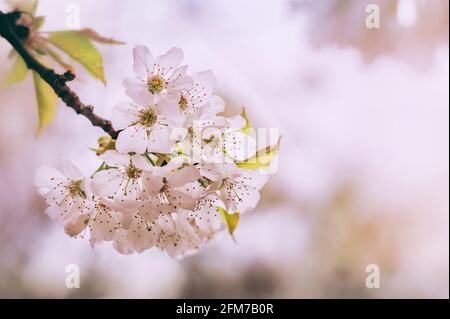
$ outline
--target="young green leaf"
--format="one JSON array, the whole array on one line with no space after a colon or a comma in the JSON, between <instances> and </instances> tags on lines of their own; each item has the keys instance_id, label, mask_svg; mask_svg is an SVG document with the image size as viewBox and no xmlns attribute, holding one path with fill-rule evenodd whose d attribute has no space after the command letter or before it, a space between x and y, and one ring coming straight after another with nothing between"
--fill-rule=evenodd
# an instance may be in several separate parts
<instances>
[{"instance_id":1,"label":"young green leaf","mask_svg":"<svg viewBox=\"0 0 450 319\"><path fill-rule=\"evenodd\" d=\"M57 97L52 88L37 74L33 71L33 76L38 107L39 123L38 130L38 134L46 127L51 123L55 116L56 112L57 101Z\"/></svg>"},{"instance_id":2,"label":"young green leaf","mask_svg":"<svg viewBox=\"0 0 450 319\"><path fill-rule=\"evenodd\" d=\"M278 152L281 138L280 138L275 146L269 146L259 151L252 157L244 161L240 162L236 162L236 164L239 168L253 170L269 167Z\"/></svg>"},{"instance_id":3,"label":"young green leaf","mask_svg":"<svg viewBox=\"0 0 450 319\"><path fill-rule=\"evenodd\" d=\"M64 61L64 59L60 56L58 52L57 52L48 44L47 39L41 38L37 38L37 41L35 41L36 44L34 48L35 51L39 50L50 56L56 62L60 65L67 71L75 72L74 71L74 67Z\"/></svg>"},{"instance_id":4,"label":"young green leaf","mask_svg":"<svg viewBox=\"0 0 450 319\"><path fill-rule=\"evenodd\" d=\"M7 72L0 83L0 86L5 86L16 83L22 82L27 77L29 70L26 65L23 59L18 54L17 56L16 54L14 63L10 71Z\"/></svg>"},{"instance_id":5,"label":"young green leaf","mask_svg":"<svg viewBox=\"0 0 450 319\"><path fill-rule=\"evenodd\" d=\"M103 61L101 54L99 52L89 39L84 35L75 31L59 31L57 32L52 32L49 37L49 41L54 45L66 53L72 58L84 66L89 73L95 78L105 83Z\"/></svg>"},{"instance_id":6,"label":"young green leaf","mask_svg":"<svg viewBox=\"0 0 450 319\"><path fill-rule=\"evenodd\" d=\"M38 17L34 17L33 22L31 26L31 31L36 31L38 30L42 27L45 22L45 17L43 16L36 16Z\"/></svg>"},{"instance_id":7,"label":"young green leaf","mask_svg":"<svg viewBox=\"0 0 450 319\"><path fill-rule=\"evenodd\" d=\"M89 28L85 28L78 31L77 32L96 42L106 44L116 44L118 45L125 44L125 42L119 41L112 38L105 37L100 35L95 31Z\"/></svg>"},{"instance_id":8,"label":"young green leaf","mask_svg":"<svg viewBox=\"0 0 450 319\"><path fill-rule=\"evenodd\" d=\"M231 214L227 211L221 207L216 207L223 220L226 224L228 228L228 230L233 239L235 240L234 235L233 237L234 232L237 227L240 218L240 214L237 212Z\"/></svg>"}]
</instances>

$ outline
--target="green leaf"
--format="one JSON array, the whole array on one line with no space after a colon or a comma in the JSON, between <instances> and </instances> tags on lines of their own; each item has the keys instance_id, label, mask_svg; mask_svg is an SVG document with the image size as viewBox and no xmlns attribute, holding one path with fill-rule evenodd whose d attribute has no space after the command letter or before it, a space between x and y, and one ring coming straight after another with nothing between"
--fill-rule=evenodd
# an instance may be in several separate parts
<instances>
[{"instance_id":1,"label":"green leaf","mask_svg":"<svg viewBox=\"0 0 450 319\"><path fill-rule=\"evenodd\" d=\"M240 214L237 212L231 214L227 211L221 207L216 206L217 210L221 216L224 222L227 224L228 230L233 239L235 240L234 235L233 237L234 232L237 227L240 218Z\"/></svg>"},{"instance_id":2,"label":"green leaf","mask_svg":"<svg viewBox=\"0 0 450 319\"><path fill-rule=\"evenodd\" d=\"M269 167L279 150L281 138L280 138L276 145L270 146L258 151L254 156L244 161L240 162L236 162L236 164L239 168L253 170Z\"/></svg>"},{"instance_id":3,"label":"green leaf","mask_svg":"<svg viewBox=\"0 0 450 319\"><path fill-rule=\"evenodd\" d=\"M44 40L42 41L37 42L37 46L33 49L36 51L40 50L41 51L48 55L67 71L70 71L74 73L74 67L69 64L63 60L63 58L54 50L49 46L46 39L42 39Z\"/></svg>"},{"instance_id":4,"label":"green leaf","mask_svg":"<svg viewBox=\"0 0 450 319\"><path fill-rule=\"evenodd\" d=\"M245 108L243 108L241 115L244 119L246 121L246 125L242 128L238 131L240 131L246 134L249 134L253 128L247 116L247 114Z\"/></svg>"},{"instance_id":5,"label":"green leaf","mask_svg":"<svg viewBox=\"0 0 450 319\"><path fill-rule=\"evenodd\" d=\"M4 86L16 83L22 82L27 77L29 70L21 56L17 55L16 54L14 63L10 71L7 72L4 77L0 83L0 86Z\"/></svg>"},{"instance_id":6,"label":"green leaf","mask_svg":"<svg viewBox=\"0 0 450 319\"><path fill-rule=\"evenodd\" d=\"M49 41L54 45L66 53L75 60L85 67L88 72L95 78L105 83L103 61L102 56L89 39L84 35L75 31L60 31L56 32L52 32L49 37Z\"/></svg>"},{"instance_id":7,"label":"green leaf","mask_svg":"<svg viewBox=\"0 0 450 319\"><path fill-rule=\"evenodd\" d=\"M55 116L56 112L57 100L57 96L54 92L52 88L37 74L33 71L33 76L38 107L39 122L38 133L39 133L52 122Z\"/></svg>"},{"instance_id":8,"label":"green leaf","mask_svg":"<svg viewBox=\"0 0 450 319\"><path fill-rule=\"evenodd\" d=\"M45 22L45 17L43 16L36 16L38 17L34 17L33 22L31 27L31 31L36 31L40 29L43 25Z\"/></svg>"},{"instance_id":9,"label":"green leaf","mask_svg":"<svg viewBox=\"0 0 450 319\"><path fill-rule=\"evenodd\" d=\"M106 37L100 35L95 31L89 28L85 28L78 31L77 32L82 35L96 42L106 44L116 44L118 45L125 44L125 42Z\"/></svg>"}]
</instances>

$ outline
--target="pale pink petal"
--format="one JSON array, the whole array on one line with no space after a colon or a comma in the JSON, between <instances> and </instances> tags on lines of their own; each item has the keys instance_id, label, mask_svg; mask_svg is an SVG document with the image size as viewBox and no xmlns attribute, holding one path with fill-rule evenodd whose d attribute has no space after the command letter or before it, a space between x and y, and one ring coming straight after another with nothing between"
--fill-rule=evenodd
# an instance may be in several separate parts
<instances>
[{"instance_id":1,"label":"pale pink petal","mask_svg":"<svg viewBox=\"0 0 450 319\"><path fill-rule=\"evenodd\" d=\"M41 187L45 188L49 190L57 186L57 184L61 182L66 180L66 177L56 169L49 167L43 166L38 169L35 174L34 178L34 182L37 187Z\"/></svg>"},{"instance_id":2,"label":"pale pink petal","mask_svg":"<svg viewBox=\"0 0 450 319\"><path fill-rule=\"evenodd\" d=\"M259 193L254 186L249 185L241 181L237 182L236 181L232 183L227 183L222 187L221 192L222 198L228 210L234 212L244 213L256 207L256 206L259 201L260 197Z\"/></svg>"},{"instance_id":3,"label":"pale pink petal","mask_svg":"<svg viewBox=\"0 0 450 319\"><path fill-rule=\"evenodd\" d=\"M197 200L186 194L180 191L171 189L172 190L166 191L166 194L171 204L176 208L193 209L196 205Z\"/></svg>"},{"instance_id":4,"label":"pale pink petal","mask_svg":"<svg viewBox=\"0 0 450 319\"><path fill-rule=\"evenodd\" d=\"M115 237L113 245L114 249L121 254L125 255L129 255L136 252L134 248L130 242L126 240L127 230L123 229L119 230L121 231L118 231L116 236Z\"/></svg>"},{"instance_id":5,"label":"pale pink petal","mask_svg":"<svg viewBox=\"0 0 450 319\"><path fill-rule=\"evenodd\" d=\"M169 83L167 87L167 90L172 91L176 90L177 91L190 88L192 86L193 82L191 78L187 76L181 76L170 82Z\"/></svg>"},{"instance_id":6,"label":"pale pink petal","mask_svg":"<svg viewBox=\"0 0 450 319\"><path fill-rule=\"evenodd\" d=\"M130 156L129 157L129 161L130 159L133 164L133 165L141 169L146 170L151 167L148 166L150 165L147 161L143 155L139 154L135 154Z\"/></svg>"},{"instance_id":7,"label":"pale pink petal","mask_svg":"<svg viewBox=\"0 0 450 319\"><path fill-rule=\"evenodd\" d=\"M83 230L87 227L89 219L89 215L85 214L77 214L71 218L64 226L65 233L69 236L72 237L79 235Z\"/></svg>"},{"instance_id":8,"label":"pale pink petal","mask_svg":"<svg viewBox=\"0 0 450 319\"><path fill-rule=\"evenodd\" d=\"M142 177L143 190L148 193L145 195L150 195L158 193L161 189L163 187L162 178L158 176L156 176L150 173L144 172L143 176Z\"/></svg>"},{"instance_id":9,"label":"pale pink petal","mask_svg":"<svg viewBox=\"0 0 450 319\"><path fill-rule=\"evenodd\" d=\"M139 154L145 153L147 145L147 131L145 127L138 125L133 125L120 132L118 137L116 141L116 148L119 152L124 153L135 152Z\"/></svg>"},{"instance_id":10,"label":"pale pink petal","mask_svg":"<svg viewBox=\"0 0 450 319\"><path fill-rule=\"evenodd\" d=\"M127 128L130 125L137 120L138 114L138 110L135 104L129 103L120 103L114 107L112 112L111 121L115 129L120 130Z\"/></svg>"},{"instance_id":11,"label":"pale pink petal","mask_svg":"<svg viewBox=\"0 0 450 319\"><path fill-rule=\"evenodd\" d=\"M154 59L152 54L147 47L142 45L137 45L133 50L133 54L134 60L133 69L136 74L137 75L142 78L147 78L150 70L149 70L153 65L153 63Z\"/></svg>"},{"instance_id":12,"label":"pale pink petal","mask_svg":"<svg viewBox=\"0 0 450 319\"><path fill-rule=\"evenodd\" d=\"M261 174L256 171L247 170L243 172L242 172L239 177L236 178L236 181L241 182L243 182L250 185L256 189L257 190L258 190L262 189L265 184L266 184L268 180L268 176L265 174Z\"/></svg>"},{"instance_id":13,"label":"pale pink petal","mask_svg":"<svg viewBox=\"0 0 450 319\"><path fill-rule=\"evenodd\" d=\"M123 173L117 169L109 169L98 172L93 176L91 185L93 193L98 196L103 197L113 197L120 190L122 183L124 183L126 177L124 173Z\"/></svg>"},{"instance_id":14,"label":"pale pink petal","mask_svg":"<svg viewBox=\"0 0 450 319\"><path fill-rule=\"evenodd\" d=\"M176 227L175 223L170 215L160 215L155 221L155 222L161 229L164 233L168 234L172 234L176 231Z\"/></svg>"},{"instance_id":15,"label":"pale pink petal","mask_svg":"<svg viewBox=\"0 0 450 319\"><path fill-rule=\"evenodd\" d=\"M196 73L191 76L194 82L194 86L190 93L196 99L195 102L198 103L203 102L207 102L213 93L217 83L217 79L216 78L211 71L205 71Z\"/></svg>"},{"instance_id":16,"label":"pale pink petal","mask_svg":"<svg viewBox=\"0 0 450 319\"><path fill-rule=\"evenodd\" d=\"M197 180L200 178L200 174L197 168L193 166L188 166L170 173L166 178L170 186L175 188Z\"/></svg>"},{"instance_id":17,"label":"pale pink petal","mask_svg":"<svg viewBox=\"0 0 450 319\"><path fill-rule=\"evenodd\" d=\"M222 218L218 212L217 208L218 206L222 207L224 205L214 196L208 196L198 203L197 207L194 211L196 224L198 225L201 230L207 233L211 233L216 231L220 229L223 225Z\"/></svg>"},{"instance_id":18,"label":"pale pink petal","mask_svg":"<svg viewBox=\"0 0 450 319\"><path fill-rule=\"evenodd\" d=\"M174 143L170 137L171 131L169 127L165 125L154 125L151 130L148 140L147 148L149 152L153 152L160 153L169 154Z\"/></svg>"},{"instance_id":19,"label":"pale pink petal","mask_svg":"<svg viewBox=\"0 0 450 319\"><path fill-rule=\"evenodd\" d=\"M139 214L135 214L132 219L132 223L127 231L125 238L132 246L136 252L141 252L155 245L158 237L160 233L160 228L155 224L148 224Z\"/></svg>"},{"instance_id":20,"label":"pale pink petal","mask_svg":"<svg viewBox=\"0 0 450 319\"><path fill-rule=\"evenodd\" d=\"M206 118L202 118L202 119L195 122L195 128L197 132L201 132L205 129L213 128L218 129L224 128L227 124L227 119L224 119L226 118L219 116L215 116L217 117Z\"/></svg>"},{"instance_id":21,"label":"pale pink petal","mask_svg":"<svg viewBox=\"0 0 450 319\"><path fill-rule=\"evenodd\" d=\"M105 206L100 204L96 204L96 210L90 222L89 221L90 239L91 243L94 244L101 241L108 241L112 240L117 234L119 228L120 222L120 218L119 213L111 210Z\"/></svg>"},{"instance_id":22,"label":"pale pink petal","mask_svg":"<svg viewBox=\"0 0 450 319\"><path fill-rule=\"evenodd\" d=\"M130 157L128 154L118 153L117 151L113 150L108 150L103 154L99 156L101 160L102 160L109 166L114 167L118 167L127 165L129 162Z\"/></svg>"},{"instance_id":23,"label":"pale pink petal","mask_svg":"<svg viewBox=\"0 0 450 319\"><path fill-rule=\"evenodd\" d=\"M173 48L163 55L159 56L155 59L156 68L158 68L158 74L163 74L163 75L174 70L178 67L181 62L183 58L183 53L181 49L175 47Z\"/></svg>"},{"instance_id":24,"label":"pale pink petal","mask_svg":"<svg viewBox=\"0 0 450 319\"><path fill-rule=\"evenodd\" d=\"M187 65L183 65L175 69L167 80L169 83L175 81L180 78L185 77L189 79L190 79L192 85L193 82L191 78L187 76L186 77Z\"/></svg>"},{"instance_id":25,"label":"pale pink petal","mask_svg":"<svg viewBox=\"0 0 450 319\"><path fill-rule=\"evenodd\" d=\"M222 180L223 175L221 170L220 169L219 170L217 165L210 163L206 163L202 162L197 165L201 175L213 181L218 181Z\"/></svg>"},{"instance_id":26,"label":"pale pink petal","mask_svg":"<svg viewBox=\"0 0 450 319\"><path fill-rule=\"evenodd\" d=\"M46 211L50 218L60 221L63 221L71 218L74 213L83 211L84 205L84 201L81 197L77 198L72 198L68 192L64 193L57 189L49 192L47 196L46 201L49 205Z\"/></svg>"},{"instance_id":27,"label":"pale pink petal","mask_svg":"<svg viewBox=\"0 0 450 319\"><path fill-rule=\"evenodd\" d=\"M61 166L61 170L64 175L71 180L78 180L84 178L84 176L79 167L77 167L72 160L67 157L63 157Z\"/></svg>"},{"instance_id":28,"label":"pale pink petal","mask_svg":"<svg viewBox=\"0 0 450 319\"><path fill-rule=\"evenodd\" d=\"M139 180L127 179L122 184L120 188L114 196L114 204L118 207L125 217L129 217L129 214L134 214L137 210L140 203L142 191L142 185Z\"/></svg>"},{"instance_id":29,"label":"pale pink petal","mask_svg":"<svg viewBox=\"0 0 450 319\"><path fill-rule=\"evenodd\" d=\"M243 128L246 124L246 122L244 118L240 115L236 115L236 116L229 118L228 117L228 121L229 127L235 130L237 130Z\"/></svg>"},{"instance_id":30,"label":"pale pink petal","mask_svg":"<svg viewBox=\"0 0 450 319\"><path fill-rule=\"evenodd\" d=\"M180 110L177 100L171 99L161 99L156 106L156 108L158 115L163 116L163 120L165 124L169 124L176 127L181 127L185 119L182 112Z\"/></svg>"},{"instance_id":31,"label":"pale pink petal","mask_svg":"<svg viewBox=\"0 0 450 319\"><path fill-rule=\"evenodd\" d=\"M210 144L205 144L203 145L201 150L202 152L201 156L202 162L212 164L220 164L225 163L226 159L226 157L222 149L221 145L216 145L212 143L208 143Z\"/></svg>"},{"instance_id":32,"label":"pale pink petal","mask_svg":"<svg viewBox=\"0 0 450 319\"><path fill-rule=\"evenodd\" d=\"M216 116L219 113L223 112L225 108L225 102L220 96L216 95L214 95L209 99L209 103L206 107L202 108L202 112L201 117L205 118L212 117Z\"/></svg>"},{"instance_id":33,"label":"pale pink petal","mask_svg":"<svg viewBox=\"0 0 450 319\"><path fill-rule=\"evenodd\" d=\"M225 135L224 141L224 145L227 155L233 159L239 161L243 161L255 155L257 150L256 140L251 136L247 134L237 131L235 131Z\"/></svg>"},{"instance_id":34,"label":"pale pink petal","mask_svg":"<svg viewBox=\"0 0 450 319\"><path fill-rule=\"evenodd\" d=\"M184 250L181 236L177 234L172 234L174 235L167 235L161 236L161 239L162 245L167 254L172 258L177 258L181 256L182 255Z\"/></svg>"},{"instance_id":35,"label":"pale pink petal","mask_svg":"<svg viewBox=\"0 0 450 319\"><path fill-rule=\"evenodd\" d=\"M155 101L155 96L148 91L148 86L146 80L143 80L137 77L132 77L130 78L125 78L123 85L124 86L126 95L130 97L137 105L143 106L147 106L152 105Z\"/></svg>"}]
</instances>

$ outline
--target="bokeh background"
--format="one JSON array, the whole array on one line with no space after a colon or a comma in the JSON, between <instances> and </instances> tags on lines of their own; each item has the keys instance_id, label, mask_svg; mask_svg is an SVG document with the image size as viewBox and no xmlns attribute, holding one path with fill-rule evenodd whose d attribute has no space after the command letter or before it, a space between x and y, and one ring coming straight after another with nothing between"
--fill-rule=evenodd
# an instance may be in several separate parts
<instances>
[{"instance_id":1,"label":"bokeh background","mask_svg":"<svg viewBox=\"0 0 450 319\"><path fill-rule=\"evenodd\" d=\"M132 257L119 255L107 244L91 249L86 241L68 238L61 227L51 221L43 212L44 204L33 186L33 173L42 164L59 166L62 157L70 157L89 168L95 155L88 150L103 133L60 103L56 121L44 132L36 137L37 116L32 80L0 90L0 297L117 298L275 297L280 298L418 298L449 298L449 92L448 1L282 0L207 1L197 0L114 1L110 0L41 0L37 14L48 16L44 31L66 29L67 6L74 3L80 10L80 27L90 27L102 34L126 41L124 46L98 46L104 55L107 83L106 87L81 72L79 82L72 84L84 101L94 104L98 113L107 117L115 103L124 99L121 83L123 78L132 74L132 49L135 44L146 44L156 53L162 53L174 46L182 47L191 70L212 69L219 80L218 90L226 100L230 113L236 113L245 105L254 126L279 128L283 138L277 174L272 175L256 210L243 217L236 233L237 245L226 234L209 244L196 255L175 261L155 249ZM81 289L65 288L65 266L73 263L81 267ZM381 286L378 290L365 288L366 266L373 263L380 266ZM366 6L369 2L380 6L380 29L365 28ZM10 68L8 43L0 38L0 75Z\"/></svg>"}]
</instances>

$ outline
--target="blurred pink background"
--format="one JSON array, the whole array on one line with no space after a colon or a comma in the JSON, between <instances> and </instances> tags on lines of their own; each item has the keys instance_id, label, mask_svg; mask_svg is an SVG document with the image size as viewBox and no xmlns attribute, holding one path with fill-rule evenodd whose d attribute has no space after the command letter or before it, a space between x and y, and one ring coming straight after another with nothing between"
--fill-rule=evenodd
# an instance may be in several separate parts
<instances>
[{"instance_id":1,"label":"blurred pink background","mask_svg":"<svg viewBox=\"0 0 450 319\"><path fill-rule=\"evenodd\" d=\"M48 17L43 31L66 29L67 6L73 4L79 7L81 27L91 27L100 33L128 42L123 46L98 46L104 56L107 82L106 87L81 72L79 82L72 85L85 102L94 104L98 113L107 117L115 103L125 99L121 84L124 77L132 74L132 47L144 43L155 53L162 53L174 46L182 47L191 71L212 69L219 80L219 93L224 96L231 114L245 106L255 127L277 127L283 136L278 172L272 176L255 211L244 216L236 232L237 245L225 234L208 245L196 255L177 261L154 249L133 257L118 255L108 243L91 250L86 240L68 238L61 227L43 214L44 204L33 186L33 172L41 165L59 165L62 157L71 157L88 168L95 156L89 149L103 133L60 103L56 121L40 136L36 138L37 116L32 80L0 90L0 297L73 297L120 298L205 297L348 298L449 297L449 93L448 0L356 1L264 0L230 1L172 0L138 1L42 0L37 13ZM66 264L78 264L81 270L81 288L65 288ZM380 29L367 29L365 6L370 3L378 4L381 9ZM379 264L382 284L379 289L366 289L367 264ZM10 68L8 43L0 38L0 75Z\"/></svg>"}]
</instances>

